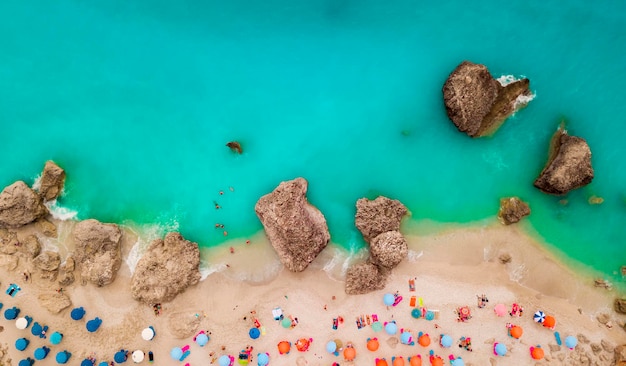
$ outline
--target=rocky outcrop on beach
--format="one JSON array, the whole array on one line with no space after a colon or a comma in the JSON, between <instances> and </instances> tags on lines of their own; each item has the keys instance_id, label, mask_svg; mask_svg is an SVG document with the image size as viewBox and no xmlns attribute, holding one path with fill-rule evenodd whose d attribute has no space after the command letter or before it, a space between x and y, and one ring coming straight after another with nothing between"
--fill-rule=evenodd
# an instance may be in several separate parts
<instances>
[{"instance_id":1,"label":"rocky outcrop on beach","mask_svg":"<svg viewBox=\"0 0 626 366\"><path fill-rule=\"evenodd\" d=\"M35 223L36 226L38 231L47 237L57 237L57 230L56 225L51 222L43 218L38 220Z\"/></svg>"},{"instance_id":2,"label":"rocky outcrop on beach","mask_svg":"<svg viewBox=\"0 0 626 366\"><path fill-rule=\"evenodd\" d=\"M59 196L63 189L66 175L65 171L52 161L46 161L43 172L40 179L39 193L45 202L56 199Z\"/></svg>"},{"instance_id":3,"label":"rocky outcrop on beach","mask_svg":"<svg viewBox=\"0 0 626 366\"><path fill-rule=\"evenodd\" d=\"M71 306L72 303L69 297L63 293L53 292L55 293L43 293L38 296L38 300L41 306L48 310L50 313L57 314L63 310Z\"/></svg>"},{"instance_id":4,"label":"rocky outcrop on beach","mask_svg":"<svg viewBox=\"0 0 626 366\"><path fill-rule=\"evenodd\" d=\"M44 206L42 198L33 190L26 185L23 181L18 181L7 187L0 193L0 227L9 228L17 228L30 223L48 214L48 209Z\"/></svg>"},{"instance_id":5,"label":"rocky outcrop on beach","mask_svg":"<svg viewBox=\"0 0 626 366\"><path fill-rule=\"evenodd\" d=\"M498 214L498 218L501 223L505 225L508 225L519 222L522 218L530 214L530 208L528 204L517 197L505 197L500 200L500 208Z\"/></svg>"},{"instance_id":6,"label":"rocky outcrop on beach","mask_svg":"<svg viewBox=\"0 0 626 366\"><path fill-rule=\"evenodd\" d=\"M105 224L93 219L89 219L80 222L75 226L72 234L75 244L74 258L80 265L82 280L90 282L98 286L103 286L113 282L121 265L121 248L122 232L118 226L114 224Z\"/></svg>"},{"instance_id":7,"label":"rocky outcrop on beach","mask_svg":"<svg viewBox=\"0 0 626 366\"><path fill-rule=\"evenodd\" d=\"M157 239L152 242L143 256L138 262L131 280L131 292L134 299L145 303L152 304L170 301L189 287L198 283L201 276L199 270L200 252L197 244L184 239L180 233L174 232L166 234L165 239Z\"/></svg>"},{"instance_id":8,"label":"rocky outcrop on beach","mask_svg":"<svg viewBox=\"0 0 626 366\"><path fill-rule=\"evenodd\" d=\"M7 270L12 271L16 269L19 263L19 258L16 256L8 254L0 254L0 267L6 268Z\"/></svg>"},{"instance_id":9,"label":"rocky outcrop on beach","mask_svg":"<svg viewBox=\"0 0 626 366\"><path fill-rule=\"evenodd\" d=\"M324 215L315 207L309 203L306 197L308 182L303 178L297 178L290 181L281 182L275 190L261 197L255 205L255 211L264 227L266 235L277 253L282 264L291 271L296 272L303 271L318 255L327 245L330 240L330 235Z\"/></svg>"},{"instance_id":10,"label":"rocky outcrop on beach","mask_svg":"<svg viewBox=\"0 0 626 366\"><path fill-rule=\"evenodd\" d=\"M615 364L617 366L626 366L626 344L624 344L614 348Z\"/></svg>"},{"instance_id":11,"label":"rocky outcrop on beach","mask_svg":"<svg viewBox=\"0 0 626 366\"><path fill-rule=\"evenodd\" d=\"M617 313L626 314L626 298L616 298L614 302L614 308Z\"/></svg>"},{"instance_id":12,"label":"rocky outcrop on beach","mask_svg":"<svg viewBox=\"0 0 626 366\"><path fill-rule=\"evenodd\" d=\"M535 187L548 194L563 195L570 191L584 186L590 183L594 177L594 171L591 162L591 151L586 141L582 138L568 135L562 125L552 137L550 144L550 150L548 160L544 168L534 183Z\"/></svg>"},{"instance_id":13,"label":"rocky outcrop on beach","mask_svg":"<svg viewBox=\"0 0 626 366\"><path fill-rule=\"evenodd\" d=\"M9 254L13 254L17 252L18 248L19 242L17 238L17 232L0 228L0 253Z\"/></svg>"},{"instance_id":14,"label":"rocky outcrop on beach","mask_svg":"<svg viewBox=\"0 0 626 366\"><path fill-rule=\"evenodd\" d=\"M177 339L182 339L190 337L197 332L201 322L200 312L188 312L179 312L171 314L168 319L168 328L173 337Z\"/></svg>"},{"instance_id":15,"label":"rocky outcrop on beach","mask_svg":"<svg viewBox=\"0 0 626 366\"><path fill-rule=\"evenodd\" d=\"M375 237L370 243L370 261L374 264L388 269L392 269L408 256L408 252L407 239L398 231L393 230L382 233Z\"/></svg>"},{"instance_id":16,"label":"rocky outcrop on beach","mask_svg":"<svg viewBox=\"0 0 626 366\"><path fill-rule=\"evenodd\" d=\"M57 277L58 273L58 268L61 262L59 253L51 251L42 251L38 256L33 259L33 265L39 270L40 278L54 281Z\"/></svg>"},{"instance_id":17,"label":"rocky outcrop on beach","mask_svg":"<svg viewBox=\"0 0 626 366\"><path fill-rule=\"evenodd\" d=\"M38 256L41 252L42 247L36 235L29 235L20 241L20 245L18 246L19 250L22 254L28 258L34 258Z\"/></svg>"},{"instance_id":18,"label":"rocky outcrop on beach","mask_svg":"<svg viewBox=\"0 0 626 366\"><path fill-rule=\"evenodd\" d=\"M444 102L448 116L458 129L472 137L479 137L491 134L496 131L505 120L526 103L520 103L518 97L523 96L530 96L529 82L526 78L512 82L504 86L494 79L486 66L467 61L463 61L449 76L443 87Z\"/></svg>"},{"instance_id":19,"label":"rocky outcrop on beach","mask_svg":"<svg viewBox=\"0 0 626 366\"><path fill-rule=\"evenodd\" d=\"M75 277L74 273L75 267L75 261L72 256L68 256L65 261L65 262L60 265L59 268L58 283L62 286L67 286L75 282Z\"/></svg>"},{"instance_id":20,"label":"rocky outcrop on beach","mask_svg":"<svg viewBox=\"0 0 626 366\"><path fill-rule=\"evenodd\" d=\"M383 196L380 196L373 200L370 200L366 198L362 198L357 201L356 206L355 224L358 230L362 233L364 239L368 244L375 237L385 232L399 230L402 219L408 212L407 208L398 200L393 200Z\"/></svg>"},{"instance_id":21,"label":"rocky outcrop on beach","mask_svg":"<svg viewBox=\"0 0 626 366\"><path fill-rule=\"evenodd\" d=\"M387 282L388 273L372 263L361 263L352 266L347 270L345 284L345 292L350 295L363 294L383 289Z\"/></svg>"}]
</instances>

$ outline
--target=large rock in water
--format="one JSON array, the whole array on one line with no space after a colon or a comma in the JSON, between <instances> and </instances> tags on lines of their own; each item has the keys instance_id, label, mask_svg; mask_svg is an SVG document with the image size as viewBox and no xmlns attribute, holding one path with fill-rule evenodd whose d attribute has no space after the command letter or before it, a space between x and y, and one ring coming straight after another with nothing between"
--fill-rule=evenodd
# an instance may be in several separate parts
<instances>
[{"instance_id":1,"label":"large rock in water","mask_svg":"<svg viewBox=\"0 0 626 366\"><path fill-rule=\"evenodd\" d=\"M467 61L463 61L450 75L444 84L443 89L444 102L448 116L460 131L466 133L473 138L491 134L496 131L505 120L518 109L528 103L519 101L519 96L530 96L529 79L522 79L503 86L493 77L485 66Z\"/></svg>"},{"instance_id":2,"label":"large rock in water","mask_svg":"<svg viewBox=\"0 0 626 366\"><path fill-rule=\"evenodd\" d=\"M34 191L30 188L22 181L18 181L7 187L0 193L0 227L15 228L23 226L47 215L48 211L44 205L41 197Z\"/></svg>"},{"instance_id":3,"label":"large rock in water","mask_svg":"<svg viewBox=\"0 0 626 366\"><path fill-rule=\"evenodd\" d=\"M57 198L61 192L63 188L66 176L65 171L52 161L46 161L43 172L40 181L39 193L45 201L53 200Z\"/></svg>"},{"instance_id":4,"label":"large rock in water","mask_svg":"<svg viewBox=\"0 0 626 366\"><path fill-rule=\"evenodd\" d=\"M131 280L131 292L134 299L150 304L170 301L189 287L198 283L201 277L199 270L200 252L197 244L186 240L177 232L167 233L164 239L157 239L152 242L143 256L138 262Z\"/></svg>"},{"instance_id":5,"label":"large rock in water","mask_svg":"<svg viewBox=\"0 0 626 366\"><path fill-rule=\"evenodd\" d=\"M114 224L105 224L93 219L89 219L80 222L76 225L73 231L73 235L75 243L75 256L76 262L80 264L82 279L93 283L98 286L103 286L113 282L121 265L121 246L122 232L118 226Z\"/></svg>"},{"instance_id":6,"label":"large rock in water","mask_svg":"<svg viewBox=\"0 0 626 366\"><path fill-rule=\"evenodd\" d=\"M261 197L255 205L255 211L263 225L269 240L284 266L291 271L296 272L302 271L311 263L330 241L330 235L325 218L321 212L307 201L306 195L308 183L304 178L297 178L290 181L283 182L272 192Z\"/></svg>"},{"instance_id":7,"label":"large rock in water","mask_svg":"<svg viewBox=\"0 0 626 366\"><path fill-rule=\"evenodd\" d=\"M528 204L517 197L505 197L500 200L500 208L498 213L498 217L499 221L503 224L508 225L519 222L522 218L530 214L530 208Z\"/></svg>"},{"instance_id":8,"label":"large rock in water","mask_svg":"<svg viewBox=\"0 0 626 366\"><path fill-rule=\"evenodd\" d=\"M399 200L392 200L383 196L379 196L374 200L370 200L366 198L362 198L357 201L356 206L355 224L357 228L362 234L366 242L370 243L373 238L387 231L398 231L403 217L407 214L408 210Z\"/></svg>"},{"instance_id":9,"label":"large rock in water","mask_svg":"<svg viewBox=\"0 0 626 366\"><path fill-rule=\"evenodd\" d=\"M548 160L544 168L534 183L535 187L548 194L563 195L570 191L584 186L590 183L594 177L594 171L591 162L591 151L586 141L582 138L568 135L562 125L553 136L551 140L549 156Z\"/></svg>"},{"instance_id":10,"label":"large rock in water","mask_svg":"<svg viewBox=\"0 0 626 366\"><path fill-rule=\"evenodd\" d=\"M383 270L373 263L362 263L360 264L356 264L350 267L347 271L345 283L345 290L346 294L354 295L355 294L363 294L382 289L385 287L389 272Z\"/></svg>"},{"instance_id":11,"label":"large rock in water","mask_svg":"<svg viewBox=\"0 0 626 366\"><path fill-rule=\"evenodd\" d=\"M407 241L399 231L387 231L376 236L370 243L370 259L372 263L386 268L387 269L392 269L408 256L408 250Z\"/></svg>"}]
</instances>

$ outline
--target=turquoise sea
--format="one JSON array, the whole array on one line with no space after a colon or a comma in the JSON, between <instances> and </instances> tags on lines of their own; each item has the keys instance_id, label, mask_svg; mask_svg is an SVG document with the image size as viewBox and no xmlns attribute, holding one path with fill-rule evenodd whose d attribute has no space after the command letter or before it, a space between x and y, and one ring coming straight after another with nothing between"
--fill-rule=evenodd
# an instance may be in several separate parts
<instances>
[{"instance_id":1,"label":"turquoise sea","mask_svg":"<svg viewBox=\"0 0 626 366\"><path fill-rule=\"evenodd\" d=\"M460 0L434 2L362 0L178 1L149 1L5 0L0 3L0 121L1 187L21 178L31 185L47 159L53 159L68 171L66 193L59 205L77 211L80 219L93 217L106 222L170 225L204 246L214 246L233 238L245 238L262 229L253 209L256 200L281 182L301 175L309 180L309 200L327 216L333 241L351 250L363 245L353 221L356 199L382 194L400 200L411 209L413 221L427 219L442 223L479 222L496 214L501 196L518 195L531 204L530 225L552 249L622 282L617 272L626 261L625 95L622 87L626 82L626 1L482 1L472 5ZM509 120L493 137L474 140L458 132L444 113L441 88L449 73L464 59L485 64L494 75L528 76L536 99ZM586 138L591 146L596 177L591 185L569 194L565 206L559 197L544 195L531 185L547 159L548 141L562 119L570 133ZM235 155L224 145L233 139L242 142L245 154ZM592 194L605 198L603 205L590 205L587 201ZM224 223L228 237L214 227Z\"/></svg>"}]
</instances>

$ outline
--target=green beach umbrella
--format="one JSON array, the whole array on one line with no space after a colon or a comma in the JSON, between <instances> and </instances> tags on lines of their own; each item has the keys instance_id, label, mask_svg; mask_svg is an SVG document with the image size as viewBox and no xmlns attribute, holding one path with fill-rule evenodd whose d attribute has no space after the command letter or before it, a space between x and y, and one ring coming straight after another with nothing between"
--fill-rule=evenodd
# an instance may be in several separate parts
<instances>
[{"instance_id":1,"label":"green beach umbrella","mask_svg":"<svg viewBox=\"0 0 626 366\"><path fill-rule=\"evenodd\" d=\"M281 322L282 327L285 328L290 328L292 324L291 320L288 318L283 318L283 320Z\"/></svg>"}]
</instances>

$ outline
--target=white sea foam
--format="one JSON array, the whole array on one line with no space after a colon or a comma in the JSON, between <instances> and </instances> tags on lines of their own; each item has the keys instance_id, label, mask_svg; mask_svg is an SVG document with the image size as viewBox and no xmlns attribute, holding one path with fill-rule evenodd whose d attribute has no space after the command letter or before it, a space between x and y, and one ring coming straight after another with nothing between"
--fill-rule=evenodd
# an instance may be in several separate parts
<instances>
[{"instance_id":1,"label":"white sea foam","mask_svg":"<svg viewBox=\"0 0 626 366\"><path fill-rule=\"evenodd\" d=\"M521 79L517 78L513 75L503 75L495 79L503 86L505 86L519 80Z\"/></svg>"},{"instance_id":2,"label":"white sea foam","mask_svg":"<svg viewBox=\"0 0 626 366\"><path fill-rule=\"evenodd\" d=\"M423 250L418 251L410 250L408 252L408 261L411 262L416 262L419 258L423 256L424 253Z\"/></svg>"},{"instance_id":3,"label":"white sea foam","mask_svg":"<svg viewBox=\"0 0 626 366\"><path fill-rule=\"evenodd\" d=\"M39 175L35 177L32 187L33 190L38 191L40 191L39 190L41 186L41 181L42 175Z\"/></svg>"},{"instance_id":4,"label":"white sea foam","mask_svg":"<svg viewBox=\"0 0 626 366\"><path fill-rule=\"evenodd\" d=\"M48 209L53 218L62 221L64 221L76 219L78 211L70 209L66 207L60 206L55 198L55 200L49 201L44 203Z\"/></svg>"},{"instance_id":5,"label":"white sea foam","mask_svg":"<svg viewBox=\"0 0 626 366\"><path fill-rule=\"evenodd\" d=\"M516 110L532 101L537 95L534 93L530 95L522 95L518 96L514 103L514 109ZM503 75L495 79L503 86L505 86L519 80L523 79L525 77L518 78L513 75Z\"/></svg>"}]
</instances>

